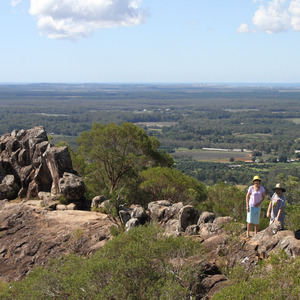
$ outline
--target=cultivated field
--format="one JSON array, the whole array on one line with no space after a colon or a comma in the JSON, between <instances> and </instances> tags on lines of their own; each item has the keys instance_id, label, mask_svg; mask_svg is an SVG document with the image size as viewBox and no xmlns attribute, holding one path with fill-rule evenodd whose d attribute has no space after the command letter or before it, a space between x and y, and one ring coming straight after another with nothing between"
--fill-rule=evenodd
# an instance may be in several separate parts
<instances>
[{"instance_id":1,"label":"cultivated field","mask_svg":"<svg viewBox=\"0 0 300 300\"><path fill-rule=\"evenodd\" d=\"M171 155L175 158L192 158L198 161L224 162L229 162L229 158L234 158L236 160L240 160L244 161L247 160L251 160L251 158L250 153L245 152L229 151L204 150L196 149L190 150L182 148L176 149L176 152Z\"/></svg>"}]
</instances>

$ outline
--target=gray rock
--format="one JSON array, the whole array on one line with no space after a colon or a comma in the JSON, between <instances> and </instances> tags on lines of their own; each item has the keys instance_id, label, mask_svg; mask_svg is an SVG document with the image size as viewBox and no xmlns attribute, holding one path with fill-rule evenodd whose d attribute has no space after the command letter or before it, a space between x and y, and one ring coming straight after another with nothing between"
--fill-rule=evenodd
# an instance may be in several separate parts
<instances>
[{"instance_id":1,"label":"gray rock","mask_svg":"<svg viewBox=\"0 0 300 300\"><path fill-rule=\"evenodd\" d=\"M78 204L74 203L71 203L67 205L67 210L77 210L78 208Z\"/></svg>"},{"instance_id":2,"label":"gray rock","mask_svg":"<svg viewBox=\"0 0 300 300\"><path fill-rule=\"evenodd\" d=\"M43 155L46 161L47 166L51 175L53 183L52 182L51 193L56 194L60 193L60 189L59 182L60 178L62 178L65 172L70 174L73 173L72 163L70 155L67 147L52 147L47 150Z\"/></svg>"},{"instance_id":3,"label":"gray rock","mask_svg":"<svg viewBox=\"0 0 300 300\"><path fill-rule=\"evenodd\" d=\"M67 210L67 205L59 204L56 206L56 210L62 211L63 210Z\"/></svg>"},{"instance_id":4,"label":"gray rock","mask_svg":"<svg viewBox=\"0 0 300 300\"><path fill-rule=\"evenodd\" d=\"M229 223L233 221L233 218L229 216L225 216L227 217L218 217L214 219L213 223L219 226L222 226Z\"/></svg>"},{"instance_id":5,"label":"gray rock","mask_svg":"<svg viewBox=\"0 0 300 300\"><path fill-rule=\"evenodd\" d=\"M198 221L197 223L200 227L200 224L207 223L212 223L216 217L217 216L213 213L209 212L203 212L200 216Z\"/></svg>"},{"instance_id":6,"label":"gray rock","mask_svg":"<svg viewBox=\"0 0 300 300\"><path fill-rule=\"evenodd\" d=\"M166 222L171 219L179 219L179 214L180 210L183 206L183 203L181 202L177 202L179 203L175 203L171 206L167 207L167 208L164 212L164 217L163 222Z\"/></svg>"},{"instance_id":7,"label":"gray rock","mask_svg":"<svg viewBox=\"0 0 300 300\"><path fill-rule=\"evenodd\" d=\"M140 224L145 224L148 219L148 214L147 216L146 212L142 206L138 206L136 207L135 207L131 213L131 218L136 218L138 219Z\"/></svg>"},{"instance_id":8,"label":"gray rock","mask_svg":"<svg viewBox=\"0 0 300 300\"><path fill-rule=\"evenodd\" d=\"M59 202L58 199L57 201L58 195L52 195L51 193L47 192L40 192L38 193L38 197L41 201L42 200L43 205L45 208L54 209L55 211L57 204L58 206Z\"/></svg>"},{"instance_id":9,"label":"gray rock","mask_svg":"<svg viewBox=\"0 0 300 300\"><path fill-rule=\"evenodd\" d=\"M173 219L171 219L165 223L162 223L161 226L165 231L166 236L180 236L184 233L181 229L179 225L179 220Z\"/></svg>"},{"instance_id":10,"label":"gray rock","mask_svg":"<svg viewBox=\"0 0 300 300\"><path fill-rule=\"evenodd\" d=\"M159 201L154 201L149 203L148 205L148 209L150 213L151 220L154 221L160 221L164 218L165 214L165 212L170 205L171 205L169 201L163 200Z\"/></svg>"},{"instance_id":11,"label":"gray rock","mask_svg":"<svg viewBox=\"0 0 300 300\"><path fill-rule=\"evenodd\" d=\"M120 221L121 219L122 224L126 224L131 218L131 214L132 210L130 209L122 209L124 210L120 210L119 213Z\"/></svg>"},{"instance_id":12,"label":"gray rock","mask_svg":"<svg viewBox=\"0 0 300 300\"><path fill-rule=\"evenodd\" d=\"M98 195L100 196L96 196L92 199L91 208L96 207L96 208L101 206L100 205L100 204L107 199L106 198L104 195Z\"/></svg>"},{"instance_id":13,"label":"gray rock","mask_svg":"<svg viewBox=\"0 0 300 300\"><path fill-rule=\"evenodd\" d=\"M191 225L187 227L185 231L185 235L187 236L198 235L199 230L199 226L197 225Z\"/></svg>"},{"instance_id":14,"label":"gray rock","mask_svg":"<svg viewBox=\"0 0 300 300\"><path fill-rule=\"evenodd\" d=\"M5 192L10 198L18 196L22 198L26 197L31 198L36 197L40 191L50 192L51 191L55 194L60 194L59 180L63 177L63 173L70 173L75 174L69 152L67 147L52 147L48 139L44 128L40 126L27 130L14 131L0 137L0 185L7 175L13 176L17 187L6 183L10 187L2 186L2 194ZM68 195L72 194L72 198L79 199L78 186L73 193L68 190ZM14 196L11 187L17 191Z\"/></svg>"},{"instance_id":15,"label":"gray rock","mask_svg":"<svg viewBox=\"0 0 300 300\"><path fill-rule=\"evenodd\" d=\"M7 199L11 199L15 198L17 194L15 190L11 187L6 184L0 184L0 200L3 200L7 198Z\"/></svg>"},{"instance_id":16,"label":"gray rock","mask_svg":"<svg viewBox=\"0 0 300 300\"><path fill-rule=\"evenodd\" d=\"M2 179L2 183L0 183L0 200L2 200L6 198L10 199L14 199L17 195L19 190L19 186L16 182L14 175L7 175Z\"/></svg>"},{"instance_id":17,"label":"gray rock","mask_svg":"<svg viewBox=\"0 0 300 300\"><path fill-rule=\"evenodd\" d=\"M197 222L199 218L199 211L194 208L193 206L189 205L188 205L181 208L179 214L179 226L181 227L182 231L185 231L188 226L197 224Z\"/></svg>"},{"instance_id":18,"label":"gray rock","mask_svg":"<svg viewBox=\"0 0 300 300\"><path fill-rule=\"evenodd\" d=\"M125 228L125 230L126 232L133 228L134 227L136 227L140 225L139 220L136 218L132 218L126 223Z\"/></svg>"},{"instance_id":19,"label":"gray rock","mask_svg":"<svg viewBox=\"0 0 300 300\"><path fill-rule=\"evenodd\" d=\"M84 195L85 191L86 191L84 182L83 182L82 178L74 174L65 172L62 177L59 181L59 193L64 195L68 201L83 201L84 199Z\"/></svg>"},{"instance_id":20,"label":"gray rock","mask_svg":"<svg viewBox=\"0 0 300 300\"><path fill-rule=\"evenodd\" d=\"M110 205L110 200L108 200L110 199L106 200L100 203L99 207L104 209L108 206Z\"/></svg>"}]
</instances>

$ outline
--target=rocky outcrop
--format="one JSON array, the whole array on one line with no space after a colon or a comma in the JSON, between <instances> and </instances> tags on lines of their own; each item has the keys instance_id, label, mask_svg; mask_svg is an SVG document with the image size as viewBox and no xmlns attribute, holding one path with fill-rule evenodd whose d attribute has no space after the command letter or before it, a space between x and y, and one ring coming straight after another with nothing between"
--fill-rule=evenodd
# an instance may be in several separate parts
<instances>
[{"instance_id":1,"label":"rocky outcrop","mask_svg":"<svg viewBox=\"0 0 300 300\"><path fill-rule=\"evenodd\" d=\"M87 255L95 251L105 244L110 238L110 226L119 226L110 216L102 213L76 210L53 210L45 209L42 204L42 200L35 200L21 203L10 203L7 201L0 201L0 281L20 280L26 276L34 266L41 266L46 265L51 258L58 257L64 254L71 253L76 253L80 255Z\"/></svg>"},{"instance_id":2,"label":"rocky outcrop","mask_svg":"<svg viewBox=\"0 0 300 300\"><path fill-rule=\"evenodd\" d=\"M191 295L196 295L196 299L209 299L224 286L228 284L227 278L218 266L230 268L239 265L252 272L260 260L268 258L272 253L282 250L292 257L300 256L300 241L296 239L293 232L282 230L279 222L275 222L266 229L255 235L248 241L245 237L245 225L234 222L231 217L220 217L208 212L199 212L189 205L185 206L181 203L172 204L167 201L150 202L147 211L139 205L133 205L120 211L120 217L127 231L148 221L157 223L166 230L166 235L176 236L181 235L200 241L206 252L187 261L173 259L169 262L175 266L187 263L192 264L195 271L195 277L190 287ZM58 203L56 197L48 192L39 192L38 197L42 200L24 201L20 203L11 203L6 200L0 202L0 281L18 280L23 278L32 270L33 266L46 265L50 258L59 256L66 253L76 253L82 255L87 255L105 244L110 237L110 226L121 226L113 218L106 214L95 212L73 210L77 205L62 205ZM104 197L99 197L100 205L106 201ZM57 210L51 210L50 206L55 206Z\"/></svg>"},{"instance_id":3,"label":"rocky outcrop","mask_svg":"<svg viewBox=\"0 0 300 300\"><path fill-rule=\"evenodd\" d=\"M43 127L37 127L27 130L14 131L10 134L6 134L0 138L0 200L7 199L13 199L18 196L21 198L34 198L38 197L39 192L50 192L55 195L62 194L70 201L83 201L85 189L84 184L80 177L74 172L70 155L67 147L53 147L48 140L47 135Z\"/></svg>"}]
</instances>

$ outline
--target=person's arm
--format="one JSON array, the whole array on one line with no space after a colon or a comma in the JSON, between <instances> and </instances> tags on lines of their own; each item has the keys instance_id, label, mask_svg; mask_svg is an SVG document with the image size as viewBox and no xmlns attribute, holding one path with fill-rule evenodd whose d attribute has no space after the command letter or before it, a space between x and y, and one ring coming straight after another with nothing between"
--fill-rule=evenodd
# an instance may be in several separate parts
<instances>
[{"instance_id":1,"label":"person's arm","mask_svg":"<svg viewBox=\"0 0 300 300\"><path fill-rule=\"evenodd\" d=\"M282 208L281 207L278 211L278 213L276 219L278 222L280 217L280 216L282 212Z\"/></svg>"},{"instance_id":2,"label":"person's arm","mask_svg":"<svg viewBox=\"0 0 300 300\"><path fill-rule=\"evenodd\" d=\"M250 192L248 192L246 196L246 209L248 213L249 211L249 206Z\"/></svg>"},{"instance_id":3,"label":"person's arm","mask_svg":"<svg viewBox=\"0 0 300 300\"><path fill-rule=\"evenodd\" d=\"M267 212L267 217L270 218L270 216L272 205L272 201L270 201L269 206Z\"/></svg>"}]
</instances>

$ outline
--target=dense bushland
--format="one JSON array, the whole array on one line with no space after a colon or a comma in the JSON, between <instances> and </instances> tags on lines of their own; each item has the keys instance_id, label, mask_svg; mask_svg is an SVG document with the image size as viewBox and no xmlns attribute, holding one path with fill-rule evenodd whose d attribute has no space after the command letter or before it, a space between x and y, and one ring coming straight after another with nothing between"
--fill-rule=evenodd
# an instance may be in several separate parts
<instances>
[{"instance_id":1,"label":"dense bushland","mask_svg":"<svg viewBox=\"0 0 300 300\"><path fill-rule=\"evenodd\" d=\"M161 229L154 225L133 228L127 233L123 233L116 236L89 258L84 258L71 255L54 260L45 268L39 267L29 274L24 281L0 285L0 298L4 300L30 299L34 300L49 299L152 299L183 299L189 294L190 286L195 280L199 271L190 264L182 264L181 260L197 255L201 257L205 254L200 243L183 237L165 237Z\"/></svg>"}]
</instances>

